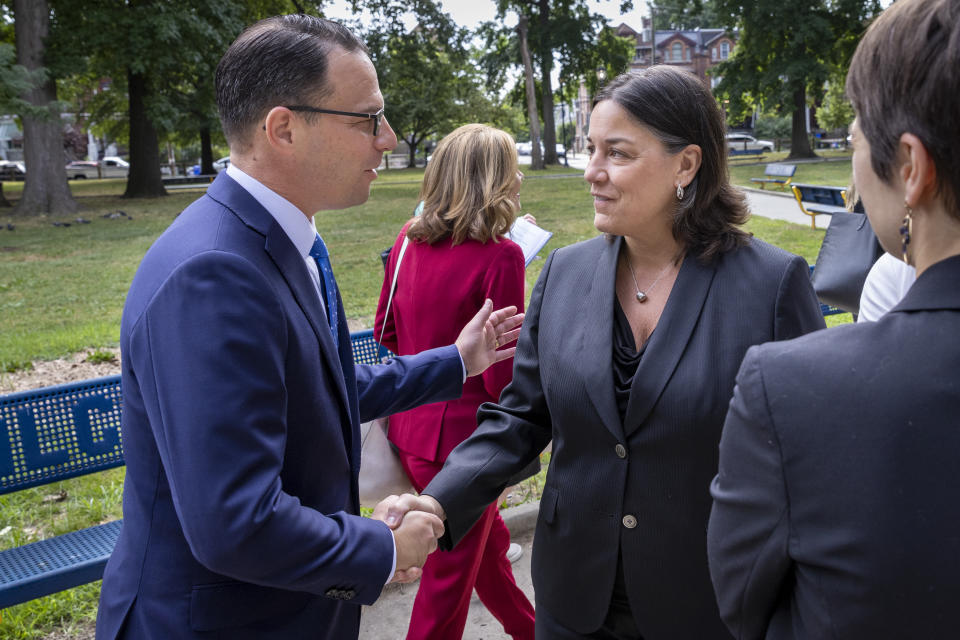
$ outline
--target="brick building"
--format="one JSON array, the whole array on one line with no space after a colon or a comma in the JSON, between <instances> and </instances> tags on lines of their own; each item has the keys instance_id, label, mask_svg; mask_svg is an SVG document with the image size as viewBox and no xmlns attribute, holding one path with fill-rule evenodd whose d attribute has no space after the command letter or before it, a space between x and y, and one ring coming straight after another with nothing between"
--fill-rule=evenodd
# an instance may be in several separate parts
<instances>
[{"instance_id":1,"label":"brick building","mask_svg":"<svg viewBox=\"0 0 960 640\"><path fill-rule=\"evenodd\" d=\"M623 22L616 30L618 36L635 39L635 55L630 64L630 68L643 68L658 64L667 64L685 69L695 74L712 87L720 80L716 77L708 76L707 70L728 58L732 53L736 43L734 36L724 29L658 30L653 34L650 18L642 18L642 29L638 32Z\"/></svg>"}]
</instances>

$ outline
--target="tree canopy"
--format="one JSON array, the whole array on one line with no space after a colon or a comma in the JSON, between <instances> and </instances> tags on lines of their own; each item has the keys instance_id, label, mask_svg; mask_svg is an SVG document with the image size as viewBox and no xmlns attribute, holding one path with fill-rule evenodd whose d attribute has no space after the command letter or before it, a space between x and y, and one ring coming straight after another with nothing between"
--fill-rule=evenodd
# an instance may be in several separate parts
<instances>
[{"instance_id":1,"label":"tree canopy","mask_svg":"<svg viewBox=\"0 0 960 640\"><path fill-rule=\"evenodd\" d=\"M805 110L808 95L819 95L832 70L846 68L856 44L866 27L868 19L880 11L879 0L713 0L712 4L719 16L728 16L726 27L737 30L737 45L731 58L717 67L716 73L722 77L716 93L730 101L730 112L734 118L744 115L759 104L792 111L792 140L790 158L814 157L806 133Z\"/></svg>"},{"instance_id":2,"label":"tree canopy","mask_svg":"<svg viewBox=\"0 0 960 640\"><path fill-rule=\"evenodd\" d=\"M592 94L597 88L597 71L602 68L610 79L626 70L633 55L634 43L629 39L617 37L606 25L606 18L599 14L591 12L586 0L564 0L558 3L547 0L498 0L498 23L490 23L481 26L480 32L486 40L486 52L483 62L490 83L494 85L502 82L508 69L521 67L522 63L517 33L503 25L507 12L511 10L527 17L529 46L533 64L539 71L537 79L543 124L543 143L547 165L557 163L552 72L556 64L560 64L559 75L562 83L573 83L582 78ZM620 10L625 13L633 8L632 0L620 0Z\"/></svg>"}]
</instances>

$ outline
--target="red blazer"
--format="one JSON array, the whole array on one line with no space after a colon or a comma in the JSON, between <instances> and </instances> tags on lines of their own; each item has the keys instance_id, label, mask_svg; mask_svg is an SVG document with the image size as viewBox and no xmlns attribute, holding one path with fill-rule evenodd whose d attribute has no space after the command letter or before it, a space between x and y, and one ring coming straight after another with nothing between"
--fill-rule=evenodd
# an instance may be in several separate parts
<instances>
[{"instance_id":1,"label":"red blazer","mask_svg":"<svg viewBox=\"0 0 960 640\"><path fill-rule=\"evenodd\" d=\"M375 337L379 339L383 331L382 344L398 355L413 354L429 348L451 344L487 298L492 299L495 309L514 304L522 312L524 303L524 258L521 248L506 237L483 243L471 239L454 247L449 238L430 244L411 240L402 261L388 319L384 317L397 257L409 223L401 231L390 254L375 320ZM477 409L481 403L498 400L501 392L512 378L512 358L492 366L479 376L468 378L459 399L431 404L391 416L388 439L402 450L430 461L443 461L454 448L475 430Z\"/></svg>"}]
</instances>

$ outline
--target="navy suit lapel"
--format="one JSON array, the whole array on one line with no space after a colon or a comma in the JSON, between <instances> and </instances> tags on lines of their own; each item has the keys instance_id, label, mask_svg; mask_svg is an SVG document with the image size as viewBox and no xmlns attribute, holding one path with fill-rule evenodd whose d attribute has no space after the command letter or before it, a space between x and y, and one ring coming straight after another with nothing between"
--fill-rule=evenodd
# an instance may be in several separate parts
<instances>
[{"instance_id":1,"label":"navy suit lapel","mask_svg":"<svg viewBox=\"0 0 960 640\"><path fill-rule=\"evenodd\" d=\"M287 283L295 300L307 319L318 339L323 360L327 366L338 390L338 394L347 415L353 415L344 377L344 372L324 313L318 295L302 258L296 250L289 238L270 213L265 210L253 196L222 171L208 189L207 195L230 209L248 226L265 236L264 250L270 257ZM352 440L352 433L345 433L348 451ZM341 305L340 318L344 318Z\"/></svg>"},{"instance_id":2,"label":"navy suit lapel","mask_svg":"<svg viewBox=\"0 0 960 640\"><path fill-rule=\"evenodd\" d=\"M618 441L623 440L623 428L615 398L612 366L613 340L613 297L615 293L616 266L622 239L618 237L613 243L605 242L604 249L596 263L593 280L589 290L584 294L581 318L589 321L577 323L583 333L580 345L582 372L588 394L604 425Z\"/></svg>"},{"instance_id":3,"label":"navy suit lapel","mask_svg":"<svg viewBox=\"0 0 960 640\"><path fill-rule=\"evenodd\" d=\"M666 305L655 330L648 341L646 349L634 377L624 423L624 428L627 436L637 429L646 419L676 368L699 320L702 309L716 270L715 265L705 266L694 257L688 255L684 260Z\"/></svg>"}]
</instances>

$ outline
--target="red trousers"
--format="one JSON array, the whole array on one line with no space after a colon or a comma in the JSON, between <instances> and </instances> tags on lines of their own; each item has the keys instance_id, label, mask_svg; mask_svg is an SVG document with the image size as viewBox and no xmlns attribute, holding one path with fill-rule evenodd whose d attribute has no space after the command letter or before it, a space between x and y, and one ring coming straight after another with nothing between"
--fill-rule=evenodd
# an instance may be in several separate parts
<instances>
[{"instance_id":1,"label":"red trousers","mask_svg":"<svg viewBox=\"0 0 960 640\"><path fill-rule=\"evenodd\" d=\"M509 532L498 512L496 504L491 504L480 519L453 550L432 552L424 566L408 629L407 640L454 640L462 638L473 588L492 615L500 621L506 633L516 640L534 640L534 609L515 581L510 564L505 555L510 542ZM400 458L415 488L420 492L442 468L442 462L432 462L400 451Z\"/></svg>"}]
</instances>

